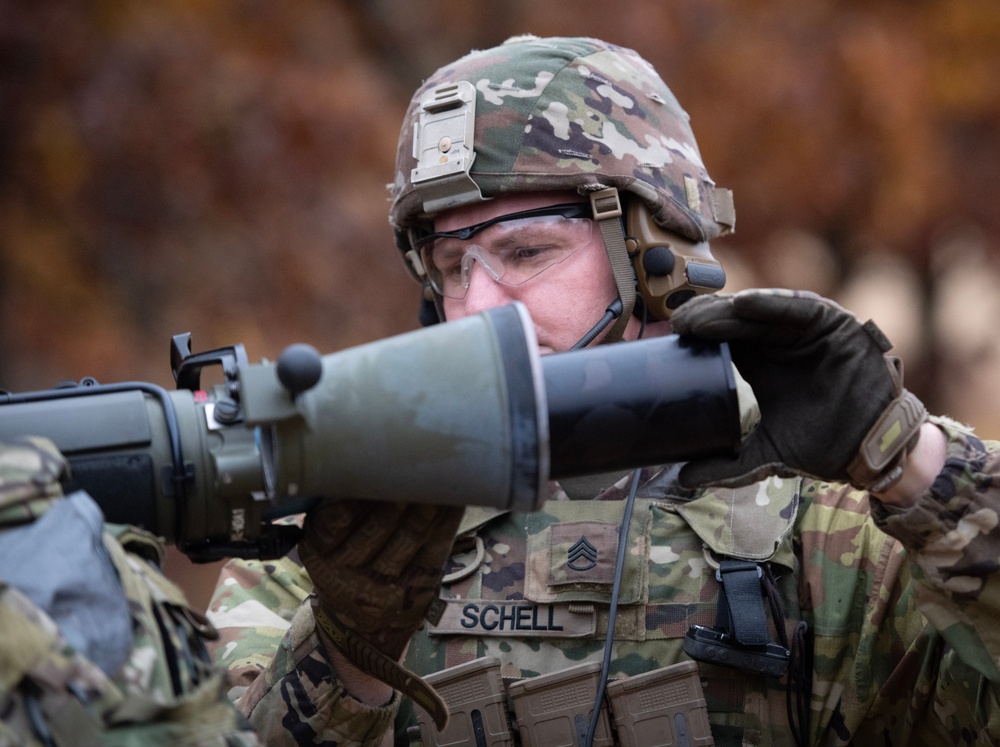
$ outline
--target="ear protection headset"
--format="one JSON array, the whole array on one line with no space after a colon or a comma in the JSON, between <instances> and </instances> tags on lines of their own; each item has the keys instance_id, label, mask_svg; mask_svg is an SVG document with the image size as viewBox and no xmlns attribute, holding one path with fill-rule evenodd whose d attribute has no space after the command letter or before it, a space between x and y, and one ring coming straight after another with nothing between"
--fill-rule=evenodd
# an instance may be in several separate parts
<instances>
[{"instance_id":1,"label":"ear protection headset","mask_svg":"<svg viewBox=\"0 0 1000 747\"><path fill-rule=\"evenodd\" d=\"M667 320L675 308L696 295L715 292L725 287L726 275L721 265L712 255L707 241L694 243L679 235L665 230L654 222L646 205L640 200L632 198L626 202L625 243L637 278L637 289L645 303L650 317L657 320Z\"/></svg>"}]
</instances>

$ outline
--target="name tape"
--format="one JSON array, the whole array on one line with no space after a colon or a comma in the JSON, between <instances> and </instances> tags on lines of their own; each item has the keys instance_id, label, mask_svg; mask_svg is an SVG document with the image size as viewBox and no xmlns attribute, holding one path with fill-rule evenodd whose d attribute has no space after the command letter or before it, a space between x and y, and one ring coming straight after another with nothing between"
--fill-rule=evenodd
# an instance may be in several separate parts
<instances>
[{"instance_id":1,"label":"name tape","mask_svg":"<svg viewBox=\"0 0 1000 747\"><path fill-rule=\"evenodd\" d=\"M445 610L437 624L429 626L428 631L430 635L464 635L518 637L557 637L564 638L593 637L596 632L596 614L593 605L577 604L538 604L524 601L466 600L445 600Z\"/></svg>"}]
</instances>

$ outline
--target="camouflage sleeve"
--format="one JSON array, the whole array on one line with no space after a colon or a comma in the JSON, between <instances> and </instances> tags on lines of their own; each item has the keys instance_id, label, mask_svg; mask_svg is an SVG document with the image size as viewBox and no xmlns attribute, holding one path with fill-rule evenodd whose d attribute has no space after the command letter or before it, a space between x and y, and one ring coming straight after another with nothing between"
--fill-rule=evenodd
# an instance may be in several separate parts
<instances>
[{"instance_id":1,"label":"camouflage sleeve","mask_svg":"<svg viewBox=\"0 0 1000 747\"><path fill-rule=\"evenodd\" d=\"M228 671L233 688L229 696L235 701L270 663L298 608L307 599L313 585L302 567L288 557L273 561L255 561L233 560L224 566L212 598L207 616L219 632L219 638L210 646L215 663Z\"/></svg>"},{"instance_id":2,"label":"camouflage sleeve","mask_svg":"<svg viewBox=\"0 0 1000 747\"><path fill-rule=\"evenodd\" d=\"M1000 688L981 672L988 631L982 639L955 641L928 621L928 586L921 580L920 555L880 528L872 515L882 512L868 493L840 484L807 480L802 495L809 505L797 522L802 561L799 589L801 608L810 627L812 674L811 738L809 744L996 744L1000 734ZM964 599L947 605L953 614L974 615L978 626L987 615L999 613L996 598ZM985 733L990 739L977 741Z\"/></svg>"},{"instance_id":3,"label":"camouflage sleeve","mask_svg":"<svg viewBox=\"0 0 1000 747\"><path fill-rule=\"evenodd\" d=\"M997 548L1000 544L1000 443L980 441L968 428L945 418L932 418L948 437L946 464L928 492L911 507L897 510L872 499L872 514L880 528L903 543L909 552L919 608L935 629L939 631L957 655L993 683L1000 683L1000 626L995 625L1000 613L1000 579Z\"/></svg>"},{"instance_id":4,"label":"camouflage sleeve","mask_svg":"<svg viewBox=\"0 0 1000 747\"><path fill-rule=\"evenodd\" d=\"M401 702L397 693L388 704L374 709L361 703L340 686L334 670L320 644L308 599L312 584L304 569L290 557L276 561L232 561L224 567L208 615L221 634L212 651L217 663L228 670L235 688L229 692L267 745L331 744L336 745L379 745L392 738L392 727Z\"/></svg>"},{"instance_id":5,"label":"camouflage sleeve","mask_svg":"<svg viewBox=\"0 0 1000 747\"><path fill-rule=\"evenodd\" d=\"M0 740L0 745L61 747L81 745L185 745L243 747L260 744L250 727L225 696L223 678L209 663L203 643L212 632L198 613L190 609L180 589L163 576L157 561L164 550L158 538L138 528L105 524L98 504L81 490L62 498L59 481L67 464L50 440L24 438L0 443Z\"/></svg>"}]
</instances>

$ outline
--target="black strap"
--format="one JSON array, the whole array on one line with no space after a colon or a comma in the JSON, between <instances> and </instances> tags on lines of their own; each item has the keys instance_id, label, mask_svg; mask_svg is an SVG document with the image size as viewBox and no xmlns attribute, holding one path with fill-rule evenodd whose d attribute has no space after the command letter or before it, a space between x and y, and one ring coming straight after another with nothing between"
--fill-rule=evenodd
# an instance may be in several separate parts
<instances>
[{"instance_id":1,"label":"black strap","mask_svg":"<svg viewBox=\"0 0 1000 747\"><path fill-rule=\"evenodd\" d=\"M742 645L763 646L770 642L770 634L768 630L763 590L761 584L762 570L758 564L747 561L727 559L721 561L716 576L722 587L724 593L719 595L716 626L726 630Z\"/></svg>"}]
</instances>

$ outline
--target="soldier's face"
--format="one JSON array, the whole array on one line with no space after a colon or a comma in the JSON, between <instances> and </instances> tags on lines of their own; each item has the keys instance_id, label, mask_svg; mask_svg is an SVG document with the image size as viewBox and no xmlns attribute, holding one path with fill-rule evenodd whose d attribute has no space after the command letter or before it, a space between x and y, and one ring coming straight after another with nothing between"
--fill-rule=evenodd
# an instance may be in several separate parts
<instances>
[{"instance_id":1,"label":"soldier's face","mask_svg":"<svg viewBox=\"0 0 1000 747\"><path fill-rule=\"evenodd\" d=\"M479 260L466 263L468 287L464 298L442 298L446 319L455 320L515 301L524 303L532 316L541 354L567 350L590 330L617 295L613 274L600 231L585 231L582 245L568 257L518 285L497 282ZM437 216L434 227L437 232L454 231L498 217L526 210L582 201L576 193L540 192L505 196L452 209ZM634 339L638 331L638 322L633 317L626 332L626 339Z\"/></svg>"}]
</instances>

